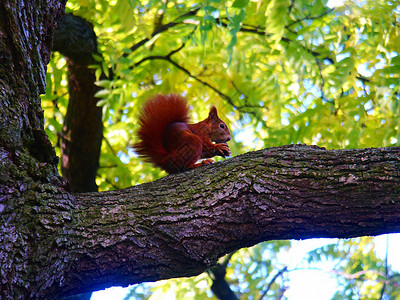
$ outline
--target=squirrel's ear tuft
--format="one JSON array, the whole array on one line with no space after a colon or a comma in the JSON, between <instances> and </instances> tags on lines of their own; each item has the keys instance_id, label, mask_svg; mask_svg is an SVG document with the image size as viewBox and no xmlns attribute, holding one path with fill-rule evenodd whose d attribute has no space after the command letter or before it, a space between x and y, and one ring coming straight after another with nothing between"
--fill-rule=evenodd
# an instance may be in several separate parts
<instances>
[{"instance_id":1,"label":"squirrel's ear tuft","mask_svg":"<svg viewBox=\"0 0 400 300\"><path fill-rule=\"evenodd\" d=\"M212 106L210 110L208 118L209 117L210 119L214 119L218 118L217 110L215 106Z\"/></svg>"}]
</instances>

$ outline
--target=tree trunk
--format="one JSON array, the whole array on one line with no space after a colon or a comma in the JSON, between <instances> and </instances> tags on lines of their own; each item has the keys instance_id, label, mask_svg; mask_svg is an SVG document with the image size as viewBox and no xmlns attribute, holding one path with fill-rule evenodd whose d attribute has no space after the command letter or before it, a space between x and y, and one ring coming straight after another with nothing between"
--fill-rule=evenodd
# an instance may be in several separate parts
<instances>
[{"instance_id":1,"label":"tree trunk","mask_svg":"<svg viewBox=\"0 0 400 300\"><path fill-rule=\"evenodd\" d=\"M41 108L39 94L45 91L46 66L50 58L54 27L64 10L65 1L51 1L45 0L27 1L1 0L0 5L0 219L0 299L14 299L35 297L36 291L51 286L56 287L48 275L42 276L43 270L47 269L49 273L53 273L52 278L59 278L56 271L62 266L48 264L54 256L60 255L54 249L54 233L43 229L44 224L63 219L65 214L61 213L72 209L60 196L64 193L67 200L70 195L63 190L67 183L59 175L57 169L58 158L44 130L43 112ZM61 201L55 202L53 207L48 205L55 195L59 195ZM50 229L57 231L58 223ZM41 235L49 233L48 237Z\"/></svg>"},{"instance_id":2,"label":"tree trunk","mask_svg":"<svg viewBox=\"0 0 400 300\"><path fill-rule=\"evenodd\" d=\"M55 33L54 50L58 51L66 57L68 66L69 92L69 100L68 107L63 126L63 131L61 137L61 168L63 176L67 179L71 186L72 191L77 192L82 192L97 191L97 186L95 181L98 170L103 128L102 117L102 108L97 106L98 99L94 95L99 89L94 82L96 81L94 71L89 65L97 64L92 55L96 54L100 56L97 49L97 38L91 24L79 17L67 13L61 20L58 28Z\"/></svg>"}]
</instances>

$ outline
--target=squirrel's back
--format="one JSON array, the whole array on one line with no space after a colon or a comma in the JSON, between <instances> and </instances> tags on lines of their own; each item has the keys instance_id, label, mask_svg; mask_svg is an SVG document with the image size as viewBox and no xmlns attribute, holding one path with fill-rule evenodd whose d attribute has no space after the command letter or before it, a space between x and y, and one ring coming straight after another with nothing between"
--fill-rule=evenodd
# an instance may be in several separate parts
<instances>
[{"instance_id":1,"label":"squirrel's back","mask_svg":"<svg viewBox=\"0 0 400 300\"><path fill-rule=\"evenodd\" d=\"M140 156L160 167L164 167L167 152L163 144L163 140L164 134L167 128L171 123L178 122L189 123L189 107L184 97L174 94L169 95L157 95L146 102L139 117L139 123L138 138L140 142L134 145L134 149Z\"/></svg>"}]
</instances>

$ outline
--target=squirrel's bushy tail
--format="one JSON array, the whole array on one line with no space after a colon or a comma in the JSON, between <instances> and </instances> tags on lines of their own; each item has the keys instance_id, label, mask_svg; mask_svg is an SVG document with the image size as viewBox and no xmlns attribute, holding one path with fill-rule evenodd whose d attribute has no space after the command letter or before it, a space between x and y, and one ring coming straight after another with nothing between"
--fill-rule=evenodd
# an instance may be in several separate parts
<instances>
[{"instance_id":1,"label":"squirrel's bushy tail","mask_svg":"<svg viewBox=\"0 0 400 300\"><path fill-rule=\"evenodd\" d=\"M178 122L189 123L189 107L184 97L174 94L167 95L169 96L159 95L155 96L146 102L139 117L139 129L137 134L139 142L134 145L134 148L137 153L147 161L152 163L162 168L165 167L165 160L167 156L167 152L163 144L163 137L166 130L169 125L174 122Z\"/></svg>"}]
</instances>

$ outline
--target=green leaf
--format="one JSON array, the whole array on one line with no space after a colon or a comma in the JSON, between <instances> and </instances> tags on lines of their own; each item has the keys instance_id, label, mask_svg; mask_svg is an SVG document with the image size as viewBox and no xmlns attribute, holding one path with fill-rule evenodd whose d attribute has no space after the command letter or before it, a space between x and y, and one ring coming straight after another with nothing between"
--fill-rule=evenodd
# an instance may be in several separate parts
<instances>
[{"instance_id":1,"label":"green leaf","mask_svg":"<svg viewBox=\"0 0 400 300\"><path fill-rule=\"evenodd\" d=\"M95 97L100 98L104 98L110 95L110 90L104 89L101 90L95 93Z\"/></svg>"},{"instance_id":2,"label":"green leaf","mask_svg":"<svg viewBox=\"0 0 400 300\"><path fill-rule=\"evenodd\" d=\"M239 8L243 8L247 6L250 1L251 0L235 0L235 1L232 5L232 7Z\"/></svg>"}]
</instances>

